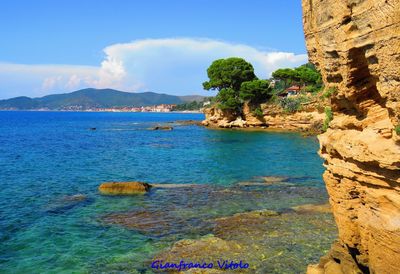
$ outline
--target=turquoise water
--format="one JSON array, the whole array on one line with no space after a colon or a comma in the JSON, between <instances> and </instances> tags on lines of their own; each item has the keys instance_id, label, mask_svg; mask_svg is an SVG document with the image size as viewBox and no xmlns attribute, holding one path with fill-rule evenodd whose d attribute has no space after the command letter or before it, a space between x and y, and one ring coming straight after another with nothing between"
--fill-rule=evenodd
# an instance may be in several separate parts
<instances>
[{"instance_id":1,"label":"turquoise water","mask_svg":"<svg viewBox=\"0 0 400 274\"><path fill-rule=\"evenodd\" d=\"M193 125L185 126L175 122L173 131L153 131L147 129L154 125L181 120L203 120L202 114L151 113L4 112L0 112L0 180L1 184L0 201L0 272L5 273L150 273L148 262L154 254L172 245L175 241L186 238L195 238L212 233L211 219L240 212L265 208L282 211L297 204L326 201L326 195L321 176L323 171L322 161L317 154L318 144L316 138L306 138L294 133L276 133L211 130ZM125 197L100 196L97 190L98 185L107 181L134 181L154 183L200 184L204 186L191 189L158 189L143 196ZM104 220L113 213L140 211L152 217L169 214L158 223L139 228L109 223ZM259 176L286 176L287 186L265 188L237 186L240 182L260 180ZM316 251L308 258L315 261L321 254Z\"/></svg>"}]
</instances>

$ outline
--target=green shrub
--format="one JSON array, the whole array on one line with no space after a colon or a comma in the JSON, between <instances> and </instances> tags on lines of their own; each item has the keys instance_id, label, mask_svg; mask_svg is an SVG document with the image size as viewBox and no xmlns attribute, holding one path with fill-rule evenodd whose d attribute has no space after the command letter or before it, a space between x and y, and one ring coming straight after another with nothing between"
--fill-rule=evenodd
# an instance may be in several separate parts
<instances>
[{"instance_id":1,"label":"green shrub","mask_svg":"<svg viewBox=\"0 0 400 274\"><path fill-rule=\"evenodd\" d=\"M299 100L300 103L303 104L310 102L311 98L311 97L304 94L301 95L295 98L298 100Z\"/></svg>"},{"instance_id":2,"label":"green shrub","mask_svg":"<svg viewBox=\"0 0 400 274\"><path fill-rule=\"evenodd\" d=\"M252 114L256 116L257 117L262 118L263 116L264 115L262 110L261 107L258 107L252 111Z\"/></svg>"},{"instance_id":3,"label":"green shrub","mask_svg":"<svg viewBox=\"0 0 400 274\"><path fill-rule=\"evenodd\" d=\"M314 85L310 85L305 87L304 86L304 91L312 93L318 93L321 89L323 87Z\"/></svg>"},{"instance_id":4,"label":"green shrub","mask_svg":"<svg viewBox=\"0 0 400 274\"><path fill-rule=\"evenodd\" d=\"M323 129L324 133L329 127L330 122L333 120L333 115L331 107L325 107L325 118L322 129Z\"/></svg>"},{"instance_id":5,"label":"green shrub","mask_svg":"<svg viewBox=\"0 0 400 274\"><path fill-rule=\"evenodd\" d=\"M301 106L301 100L298 98L285 97L280 100L280 105L284 110L288 112L293 113L300 110Z\"/></svg>"},{"instance_id":6,"label":"green shrub","mask_svg":"<svg viewBox=\"0 0 400 274\"><path fill-rule=\"evenodd\" d=\"M322 96L325 98L330 98L337 93L337 87L331 87L327 89Z\"/></svg>"},{"instance_id":7,"label":"green shrub","mask_svg":"<svg viewBox=\"0 0 400 274\"><path fill-rule=\"evenodd\" d=\"M278 104L279 102L279 96L277 94L273 94L270 99L269 102L274 104Z\"/></svg>"},{"instance_id":8,"label":"green shrub","mask_svg":"<svg viewBox=\"0 0 400 274\"><path fill-rule=\"evenodd\" d=\"M397 135L400 135L400 125L399 123L396 127L395 125L395 131Z\"/></svg>"}]
</instances>

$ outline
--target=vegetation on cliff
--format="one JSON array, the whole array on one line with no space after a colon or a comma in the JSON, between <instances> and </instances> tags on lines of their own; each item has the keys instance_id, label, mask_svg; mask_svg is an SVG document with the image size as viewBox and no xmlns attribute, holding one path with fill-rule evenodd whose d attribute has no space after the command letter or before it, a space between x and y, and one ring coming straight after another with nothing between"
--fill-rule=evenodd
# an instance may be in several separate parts
<instances>
[{"instance_id":1,"label":"vegetation on cliff","mask_svg":"<svg viewBox=\"0 0 400 274\"><path fill-rule=\"evenodd\" d=\"M303 131L311 131L315 134L320 133L328 128L332 117L329 107L329 100L337 91L331 88L324 91L320 74L312 64L308 63L295 68L287 68L279 69L272 73L272 79L259 79L255 76L253 66L243 59L235 57L215 60L206 71L210 80L203 83L203 88L208 89L218 90L216 97L211 100L210 108L205 110L206 118L205 125L214 125L218 127L240 127L277 125L281 128L299 129Z\"/></svg>"},{"instance_id":2,"label":"vegetation on cliff","mask_svg":"<svg viewBox=\"0 0 400 274\"><path fill-rule=\"evenodd\" d=\"M278 69L272 73L273 80L278 80L276 87L277 90L281 89L285 89L294 84L306 87L306 91L311 92L315 92L320 90L322 86L322 80L321 75L316 69L314 65L310 63L308 63L293 69L289 68Z\"/></svg>"},{"instance_id":3,"label":"vegetation on cliff","mask_svg":"<svg viewBox=\"0 0 400 274\"><path fill-rule=\"evenodd\" d=\"M203 87L207 90L217 90L218 93L215 99L216 106L223 111L227 111L237 116L242 113L243 106L244 102L249 104L253 113L258 116L262 116L262 109L260 105L269 101L280 106L287 112L292 113L300 110L302 105L314 100L316 98L310 98L309 94L316 95L323 87L320 73L318 72L313 64L309 63L300 66L296 68L285 68L274 71L271 79L267 80L258 79L254 73L254 68L250 63L241 58L233 57L231 58L215 60L206 71L210 80L203 83ZM290 85L295 85L301 91L294 97L282 96ZM330 89L322 97L328 98L335 92Z\"/></svg>"}]
</instances>

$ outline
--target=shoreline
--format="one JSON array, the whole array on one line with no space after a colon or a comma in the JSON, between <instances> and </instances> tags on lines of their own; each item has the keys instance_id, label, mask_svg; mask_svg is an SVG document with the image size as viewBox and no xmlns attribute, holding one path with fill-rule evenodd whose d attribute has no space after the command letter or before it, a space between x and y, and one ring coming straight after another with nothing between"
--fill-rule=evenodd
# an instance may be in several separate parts
<instances>
[{"instance_id":1,"label":"shoreline","mask_svg":"<svg viewBox=\"0 0 400 274\"><path fill-rule=\"evenodd\" d=\"M89 113L94 112L98 113L102 112L107 113L172 113L191 114L196 113L200 114L204 114L203 112L199 111L171 111L167 112L147 111L143 112L127 111L111 111L91 110L39 110L35 109L29 110L12 110L0 109L0 112L79 112L84 113L88 112Z\"/></svg>"},{"instance_id":2,"label":"shoreline","mask_svg":"<svg viewBox=\"0 0 400 274\"><path fill-rule=\"evenodd\" d=\"M316 133L305 131L289 129L270 127L235 127L227 128L211 126L206 126L202 124L199 126L202 126L211 130L234 131L245 131L250 132L279 133L288 133L299 134L303 136L304 137L315 137L322 133Z\"/></svg>"},{"instance_id":3,"label":"shoreline","mask_svg":"<svg viewBox=\"0 0 400 274\"><path fill-rule=\"evenodd\" d=\"M287 133L305 133L302 131L294 130L281 128L267 127L235 127L227 128L219 127L209 126L201 125L204 127L213 130L229 130L240 131L259 132L268 132Z\"/></svg>"}]
</instances>

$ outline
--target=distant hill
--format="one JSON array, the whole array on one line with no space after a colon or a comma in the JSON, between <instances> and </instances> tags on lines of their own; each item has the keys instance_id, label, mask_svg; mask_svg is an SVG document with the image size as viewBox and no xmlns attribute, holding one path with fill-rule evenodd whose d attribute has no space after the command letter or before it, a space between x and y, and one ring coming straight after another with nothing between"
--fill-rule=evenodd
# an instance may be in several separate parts
<instances>
[{"instance_id":1,"label":"distant hill","mask_svg":"<svg viewBox=\"0 0 400 274\"><path fill-rule=\"evenodd\" d=\"M106 108L116 107L135 106L135 107L165 104L179 104L192 101L201 101L206 97L197 95L181 96L177 96L164 94L160 94L152 92L134 93L126 92L110 89L97 89L89 88L76 91L70 93L50 95L38 98L21 97L17 97L0 101L0 109L32 110L37 109L47 109L52 110L75 109Z\"/></svg>"},{"instance_id":2,"label":"distant hill","mask_svg":"<svg viewBox=\"0 0 400 274\"><path fill-rule=\"evenodd\" d=\"M179 96L179 98L185 102L191 102L195 101L200 102L204 100L205 98L205 96L197 95L188 95L186 96Z\"/></svg>"}]
</instances>

